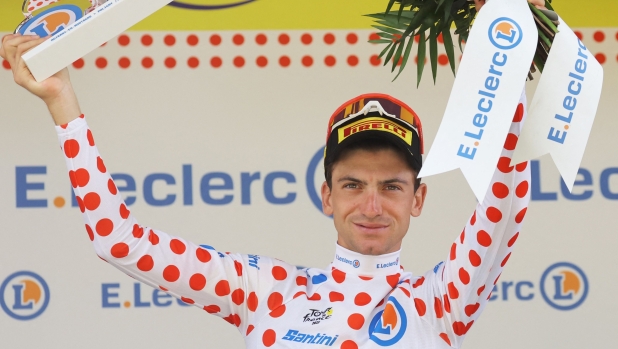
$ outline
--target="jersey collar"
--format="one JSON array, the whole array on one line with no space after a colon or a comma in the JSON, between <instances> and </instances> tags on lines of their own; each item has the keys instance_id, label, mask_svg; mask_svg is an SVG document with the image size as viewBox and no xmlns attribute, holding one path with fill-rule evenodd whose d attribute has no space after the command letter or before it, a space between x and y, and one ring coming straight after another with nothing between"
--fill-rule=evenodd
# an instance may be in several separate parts
<instances>
[{"instance_id":1,"label":"jersey collar","mask_svg":"<svg viewBox=\"0 0 618 349\"><path fill-rule=\"evenodd\" d=\"M388 254L378 255L364 255L347 249L337 244L336 245L335 255L332 266L347 273L350 273L363 275L386 274L394 274L400 271L400 250Z\"/></svg>"}]
</instances>

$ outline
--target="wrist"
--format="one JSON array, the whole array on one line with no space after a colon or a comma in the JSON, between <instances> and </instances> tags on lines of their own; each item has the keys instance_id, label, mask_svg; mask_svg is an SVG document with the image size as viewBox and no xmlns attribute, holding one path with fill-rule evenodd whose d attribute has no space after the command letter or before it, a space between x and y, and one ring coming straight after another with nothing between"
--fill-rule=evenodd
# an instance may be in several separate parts
<instances>
[{"instance_id":1,"label":"wrist","mask_svg":"<svg viewBox=\"0 0 618 349\"><path fill-rule=\"evenodd\" d=\"M75 94L71 85L69 84L59 93L54 97L44 100L53 119L56 125L62 125L70 122L77 118L82 114Z\"/></svg>"}]
</instances>

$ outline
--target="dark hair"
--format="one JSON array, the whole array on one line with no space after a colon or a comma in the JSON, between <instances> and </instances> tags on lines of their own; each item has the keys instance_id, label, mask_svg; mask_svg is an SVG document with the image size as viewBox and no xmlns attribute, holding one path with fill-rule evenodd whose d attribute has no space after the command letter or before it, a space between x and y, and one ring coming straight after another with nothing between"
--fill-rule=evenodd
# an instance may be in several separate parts
<instances>
[{"instance_id":1,"label":"dark hair","mask_svg":"<svg viewBox=\"0 0 618 349\"><path fill-rule=\"evenodd\" d=\"M392 150L399 154L405 160L408 167L413 173L414 179L414 191L417 190L421 183L421 179L417 177L418 171L413 165L406 154L404 149L401 148L389 141L381 138L368 138L348 144L335 155L330 162L324 164L325 172L325 178L328 186L332 191L332 174L334 166L338 161L350 152L354 150L362 150L372 152L376 152L384 150Z\"/></svg>"}]
</instances>

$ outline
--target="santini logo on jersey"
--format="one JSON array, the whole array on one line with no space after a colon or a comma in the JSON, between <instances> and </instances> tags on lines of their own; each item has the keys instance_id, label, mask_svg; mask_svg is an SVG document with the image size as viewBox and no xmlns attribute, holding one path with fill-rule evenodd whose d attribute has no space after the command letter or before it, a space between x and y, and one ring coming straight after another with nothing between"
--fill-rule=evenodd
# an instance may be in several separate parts
<instances>
[{"instance_id":1,"label":"santini logo on jersey","mask_svg":"<svg viewBox=\"0 0 618 349\"><path fill-rule=\"evenodd\" d=\"M399 265L399 257L396 257L398 258L394 261L386 263L380 263L376 264L376 267L377 269L386 268L393 266Z\"/></svg>"},{"instance_id":2,"label":"santini logo on jersey","mask_svg":"<svg viewBox=\"0 0 618 349\"><path fill-rule=\"evenodd\" d=\"M281 339L284 340L291 341L309 344L316 344L320 345L331 346L337 341L338 335L334 336L334 337L323 334L318 333L314 335L301 333L296 330L288 330L287 334Z\"/></svg>"},{"instance_id":3,"label":"santini logo on jersey","mask_svg":"<svg viewBox=\"0 0 618 349\"><path fill-rule=\"evenodd\" d=\"M358 121L351 124L338 130L339 142L340 143L352 134L364 131L373 130L388 132L397 136L403 140L409 145L411 145L412 139L412 134L396 123L390 121L379 117L370 117Z\"/></svg>"},{"instance_id":4,"label":"santini logo on jersey","mask_svg":"<svg viewBox=\"0 0 618 349\"><path fill-rule=\"evenodd\" d=\"M332 307L329 307L322 311L315 309L310 309L310 312L303 317L303 322L311 322L312 325L318 324L322 321L326 320L332 317L333 311Z\"/></svg>"},{"instance_id":5,"label":"santini logo on jersey","mask_svg":"<svg viewBox=\"0 0 618 349\"><path fill-rule=\"evenodd\" d=\"M340 257L337 253L336 255L336 259L344 263L351 265L355 268L359 268L360 266L360 262L357 260L350 260L344 257Z\"/></svg>"}]
</instances>

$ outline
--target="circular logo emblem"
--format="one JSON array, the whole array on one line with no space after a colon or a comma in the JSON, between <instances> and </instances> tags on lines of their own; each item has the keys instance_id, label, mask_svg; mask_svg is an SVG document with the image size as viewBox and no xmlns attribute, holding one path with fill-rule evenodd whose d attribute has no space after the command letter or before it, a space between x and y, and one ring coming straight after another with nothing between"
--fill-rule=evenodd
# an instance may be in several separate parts
<instances>
[{"instance_id":1,"label":"circular logo emblem","mask_svg":"<svg viewBox=\"0 0 618 349\"><path fill-rule=\"evenodd\" d=\"M509 50L519 45L523 37L523 33L518 23L507 17L502 17L497 19L490 25L488 34L491 42L497 48L505 50Z\"/></svg>"},{"instance_id":2,"label":"circular logo emblem","mask_svg":"<svg viewBox=\"0 0 618 349\"><path fill-rule=\"evenodd\" d=\"M224 9L244 5L255 1L257 0L231 0L227 1L223 0L183 0L181 1L174 1L169 4L169 6L177 7L186 9L197 10L213 10Z\"/></svg>"},{"instance_id":3,"label":"circular logo emblem","mask_svg":"<svg viewBox=\"0 0 618 349\"><path fill-rule=\"evenodd\" d=\"M44 312L49 303L50 295L49 289L47 284L42 277L32 272L26 271L21 271L12 274L5 279L0 287L0 305L5 312L14 319L21 320L30 320L36 318Z\"/></svg>"},{"instance_id":4,"label":"circular logo emblem","mask_svg":"<svg viewBox=\"0 0 618 349\"><path fill-rule=\"evenodd\" d=\"M543 299L551 306L560 310L571 310L581 305L587 297L589 287L587 278L583 271L575 265L567 262L560 262L552 265L543 273L540 283L540 289Z\"/></svg>"},{"instance_id":5,"label":"circular logo emblem","mask_svg":"<svg viewBox=\"0 0 618 349\"><path fill-rule=\"evenodd\" d=\"M78 20L83 16L83 12L81 8L75 5L59 5L45 10L35 16L18 29L22 35L37 35L41 37L52 35L54 35L72 24Z\"/></svg>"},{"instance_id":6,"label":"circular logo emblem","mask_svg":"<svg viewBox=\"0 0 618 349\"><path fill-rule=\"evenodd\" d=\"M390 296L383 311L378 312L372 319L369 326L369 337L372 341L381 346L390 346L395 344L402 339L407 327L407 319L406 314L403 308L393 296Z\"/></svg>"},{"instance_id":7,"label":"circular logo emblem","mask_svg":"<svg viewBox=\"0 0 618 349\"><path fill-rule=\"evenodd\" d=\"M354 268L356 268L360 267L360 262L358 260L354 260L352 265L353 265Z\"/></svg>"}]
</instances>

